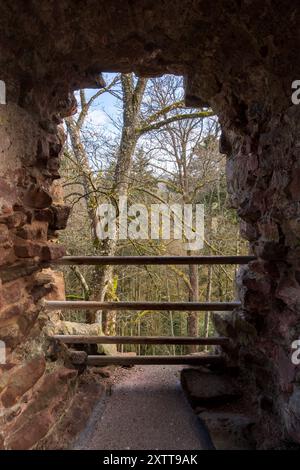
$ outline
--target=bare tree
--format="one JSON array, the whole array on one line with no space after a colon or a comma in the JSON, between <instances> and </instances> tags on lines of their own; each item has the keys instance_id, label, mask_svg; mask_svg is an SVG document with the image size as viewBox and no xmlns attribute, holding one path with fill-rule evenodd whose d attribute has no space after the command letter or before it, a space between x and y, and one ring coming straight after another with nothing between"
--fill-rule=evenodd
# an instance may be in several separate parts
<instances>
[{"instance_id":1,"label":"bare tree","mask_svg":"<svg viewBox=\"0 0 300 470\"><path fill-rule=\"evenodd\" d=\"M184 107L183 98L172 100L168 99L157 102L155 107L146 105L151 95L146 95L147 99L143 101L147 84L147 80L143 78L137 78L132 74L121 74L121 76L115 76L108 85L99 90L87 101L84 90L80 91L80 112L76 118L71 117L66 120L72 151L79 175L83 193L91 226L91 236L95 243L96 250L102 254L113 256L118 248L117 238L103 240L100 244L96 239L96 228L95 211L103 194L99 186L95 171L89 159L83 140L83 126L93 103L104 93L110 93L122 100L123 112L122 116L120 140L115 150L116 154L115 168L112 180L112 187L105 193L105 197L110 199L116 205L120 196L126 197L131 180L131 173L133 157L137 147L138 140L147 134L157 132L164 127L168 128L175 122L184 122L206 117L212 115L211 110L202 110L194 112L182 111ZM112 266L100 268L95 268L94 273L92 299L103 300L109 296L113 275ZM113 311L103 315L101 311L87 315L90 322L103 321L104 331L108 334L115 334L115 315ZM197 280L194 280L193 300L197 300L195 295ZM115 87L120 83L121 90L116 91Z\"/></svg>"}]
</instances>

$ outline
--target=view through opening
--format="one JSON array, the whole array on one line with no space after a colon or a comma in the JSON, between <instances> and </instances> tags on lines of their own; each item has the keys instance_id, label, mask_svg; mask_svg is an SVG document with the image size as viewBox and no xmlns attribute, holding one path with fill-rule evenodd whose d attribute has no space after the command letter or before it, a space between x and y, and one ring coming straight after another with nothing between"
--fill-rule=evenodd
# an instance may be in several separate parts
<instances>
[{"instance_id":1,"label":"view through opening","mask_svg":"<svg viewBox=\"0 0 300 470\"><path fill-rule=\"evenodd\" d=\"M76 95L79 105L77 114L65 120L68 137L61 168L65 201L73 207L67 228L60 236L70 255L153 255L157 256L176 255L245 255L248 250L247 242L240 237L236 212L229 208L225 174L225 156L219 153L219 126L217 117L210 108L194 109L184 107L183 78L171 75L151 79L139 78L132 74L105 74L106 87L96 90L80 90ZM129 300L226 302L235 299L234 285L236 267L231 265L189 266L149 266L82 266L64 269L67 300ZM124 336L212 336L214 330L210 312L150 312L145 310L136 312L128 311L101 313L75 311L64 313L64 319L94 325L95 333ZM119 351L147 355L154 354L173 355L212 349L208 346L160 345L119 345ZM120 215L122 201L126 201L126 218L114 225L112 220ZM153 230L155 219L157 230ZM167 219L170 214L170 227Z\"/></svg>"}]
</instances>

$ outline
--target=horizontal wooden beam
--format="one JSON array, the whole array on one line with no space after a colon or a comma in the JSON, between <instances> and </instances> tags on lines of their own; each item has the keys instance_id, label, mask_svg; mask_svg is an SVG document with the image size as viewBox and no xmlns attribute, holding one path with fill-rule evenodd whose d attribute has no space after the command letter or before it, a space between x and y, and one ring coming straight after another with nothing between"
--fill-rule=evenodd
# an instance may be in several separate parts
<instances>
[{"instance_id":1,"label":"horizontal wooden beam","mask_svg":"<svg viewBox=\"0 0 300 470\"><path fill-rule=\"evenodd\" d=\"M86 362L87 365L95 366L116 365L152 365L189 364L199 365L206 364L222 364L225 362L223 357L218 355L193 355L171 356L111 356L89 355Z\"/></svg>"},{"instance_id":2,"label":"horizontal wooden beam","mask_svg":"<svg viewBox=\"0 0 300 470\"><path fill-rule=\"evenodd\" d=\"M86 301L44 301L45 307L50 310L71 309L115 310L139 310L162 311L231 311L242 304L239 302L153 302L149 301L141 302L126 302L128 301L112 302Z\"/></svg>"},{"instance_id":3,"label":"horizontal wooden beam","mask_svg":"<svg viewBox=\"0 0 300 470\"><path fill-rule=\"evenodd\" d=\"M201 337L187 337L153 336L98 336L76 335L55 335L50 337L66 344L170 344L174 345L177 344L186 345L190 344L205 345L222 345L228 343L229 339L225 337L211 337L207 338Z\"/></svg>"},{"instance_id":4,"label":"horizontal wooden beam","mask_svg":"<svg viewBox=\"0 0 300 470\"><path fill-rule=\"evenodd\" d=\"M63 265L189 265L193 264L200 265L227 264L246 264L256 258L253 256L110 256L66 256L52 261L52 264Z\"/></svg>"}]
</instances>

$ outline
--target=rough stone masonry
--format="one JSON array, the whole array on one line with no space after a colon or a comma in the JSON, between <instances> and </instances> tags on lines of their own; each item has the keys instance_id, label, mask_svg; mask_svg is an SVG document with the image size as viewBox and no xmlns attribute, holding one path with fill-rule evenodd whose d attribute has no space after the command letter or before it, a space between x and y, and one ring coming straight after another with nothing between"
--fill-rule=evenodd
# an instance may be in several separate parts
<instances>
[{"instance_id":1,"label":"rough stone masonry","mask_svg":"<svg viewBox=\"0 0 300 470\"><path fill-rule=\"evenodd\" d=\"M54 274L43 270L52 259L62 256L64 251L56 241L56 232L66 226L69 210L62 202L58 186L60 154L64 139L61 119L77 111L72 91L85 87L97 87L99 74L103 71L135 72L140 75L149 76L171 73L185 75L186 103L193 106L211 105L218 114L222 128L221 151L227 155L227 175L230 198L241 219L241 229L257 259L239 273L238 287L242 308L235 312L230 323L217 318L218 328L233 337L234 345L227 353L240 367L258 413L262 447L275 446L277 441L290 441L300 444L300 370L291 361L291 342L300 336L300 107L291 102L291 82L300 78L299 41L300 6L296 2L245 0L211 1L201 0L85 0L79 5L71 0L12 0L8 2L0 0L0 79L6 83L7 105L0 105L0 254L1 276L0 307L0 335L8 347L8 361L0 370L0 446L7 449L32 448L50 433L72 395L76 382L76 371L45 360L43 328L47 320L40 301L47 296L55 296L58 285Z\"/></svg>"}]
</instances>

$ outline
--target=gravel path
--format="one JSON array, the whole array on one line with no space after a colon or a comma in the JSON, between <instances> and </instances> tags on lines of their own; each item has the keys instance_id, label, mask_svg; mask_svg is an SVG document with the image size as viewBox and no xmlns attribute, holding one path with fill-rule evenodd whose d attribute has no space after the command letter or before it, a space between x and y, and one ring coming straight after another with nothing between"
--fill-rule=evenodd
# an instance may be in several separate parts
<instances>
[{"instance_id":1,"label":"gravel path","mask_svg":"<svg viewBox=\"0 0 300 470\"><path fill-rule=\"evenodd\" d=\"M122 369L118 371L115 381L111 389L111 394L97 405L92 414L87 427L74 444L73 449L124 450L128 449L141 450L196 450L212 448L209 436L199 422L188 403L180 385L180 376L181 366L158 366L136 366L131 369Z\"/></svg>"}]
</instances>

